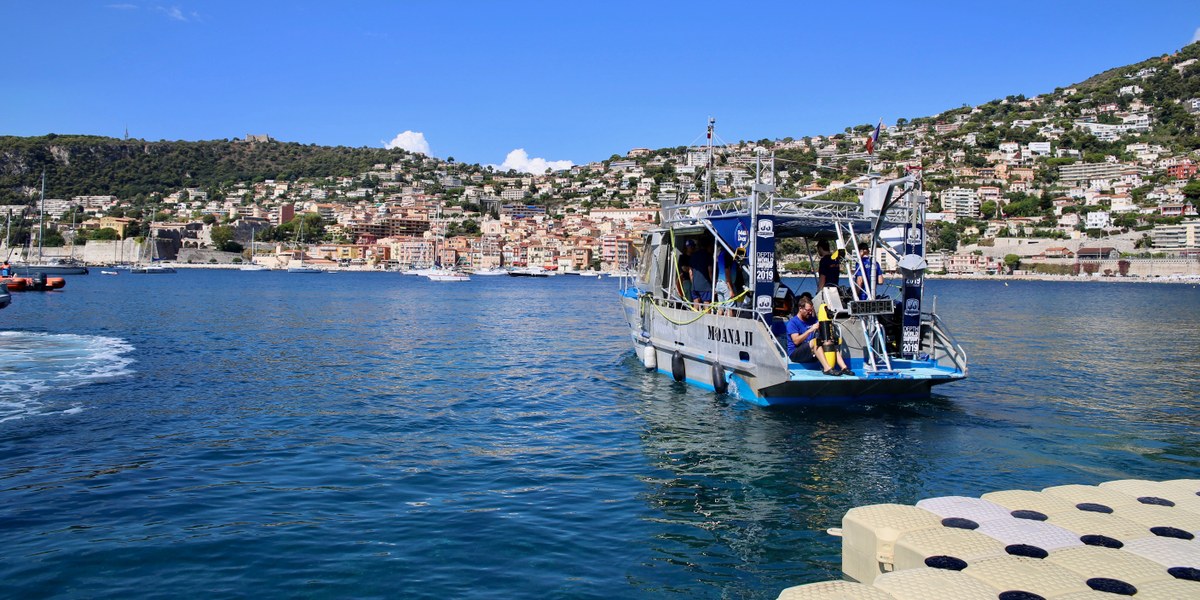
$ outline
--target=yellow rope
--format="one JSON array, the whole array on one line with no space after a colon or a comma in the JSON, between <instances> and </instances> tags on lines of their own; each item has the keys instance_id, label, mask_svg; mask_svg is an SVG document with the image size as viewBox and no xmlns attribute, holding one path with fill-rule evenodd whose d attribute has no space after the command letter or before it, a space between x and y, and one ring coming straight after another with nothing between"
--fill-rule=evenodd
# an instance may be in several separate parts
<instances>
[{"instance_id":1,"label":"yellow rope","mask_svg":"<svg viewBox=\"0 0 1200 600\"><path fill-rule=\"evenodd\" d=\"M717 303L713 303L702 310L698 310L689 303L688 308L699 313L696 318L688 321L675 321L664 312L657 302L653 301L649 295L642 295L643 304L650 303L661 316L669 322L676 325L687 325L698 321L706 315L713 312L716 308L732 305L747 295L748 289L726 301Z\"/></svg>"}]
</instances>

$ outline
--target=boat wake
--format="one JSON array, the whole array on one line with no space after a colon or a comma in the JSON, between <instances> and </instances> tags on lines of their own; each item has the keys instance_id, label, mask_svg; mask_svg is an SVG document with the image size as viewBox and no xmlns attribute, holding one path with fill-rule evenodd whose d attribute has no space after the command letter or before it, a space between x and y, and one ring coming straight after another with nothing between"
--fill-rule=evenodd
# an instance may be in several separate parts
<instances>
[{"instance_id":1,"label":"boat wake","mask_svg":"<svg viewBox=\"0 0 1200 600\"><path fill-rule=\"evenodd\" d=\"M0 422L42 414L69 414L83 410L78 403L66 405L57 401L51 402L44 396L47 391L55 392L125 376L132 372L129 366L134 360L127 356L134 347L119 338L99 336L11 331L0 332Z\"/></svg>"}]
</instances>

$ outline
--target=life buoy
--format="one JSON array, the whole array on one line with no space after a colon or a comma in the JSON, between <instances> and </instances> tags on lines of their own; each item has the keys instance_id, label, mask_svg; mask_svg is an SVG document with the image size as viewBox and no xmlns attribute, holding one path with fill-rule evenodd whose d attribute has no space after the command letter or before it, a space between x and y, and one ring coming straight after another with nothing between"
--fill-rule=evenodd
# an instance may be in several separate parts
<instances>
[{"instance_id":1,"label":"life buoy","mask_svg":"<svg viewBox=\"0 0 1200 600\"><path fill-rule=\"evenodd\" d=\"M684 358L680 351L676 350L672 356L672 375L675 381L682 382L686 380L686 374Z\"/></svg>"},{"instance_id":2,"label":"life buoy","mask_svg":"<svg viewBox=\"0 0 1200 600\"><path fill-rule=\"evenodd\" d=\"M725 370L719 362L714 362L712 365L712 381L714 389L718 394L723 394L727 392L728 388L728 381L725 375Z\"/></svg>"}]
</instances>

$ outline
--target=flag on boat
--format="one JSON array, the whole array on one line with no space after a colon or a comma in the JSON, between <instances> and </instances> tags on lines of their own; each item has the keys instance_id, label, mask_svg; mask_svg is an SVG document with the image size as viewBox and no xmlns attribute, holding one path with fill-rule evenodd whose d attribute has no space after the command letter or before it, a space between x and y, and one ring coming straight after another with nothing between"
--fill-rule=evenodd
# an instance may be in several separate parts
<instances>
[{"instance_id":1,"label":"flag on boat","mask_svg":"<svg viewBox=\"0 0 1200 600\"><path fill-rule=\"evenodd\" d=\"M873 154L876 143L882 127L882 117L873 133L867 138L866 147L868 154Z\"/></svg>"}]
</instances>

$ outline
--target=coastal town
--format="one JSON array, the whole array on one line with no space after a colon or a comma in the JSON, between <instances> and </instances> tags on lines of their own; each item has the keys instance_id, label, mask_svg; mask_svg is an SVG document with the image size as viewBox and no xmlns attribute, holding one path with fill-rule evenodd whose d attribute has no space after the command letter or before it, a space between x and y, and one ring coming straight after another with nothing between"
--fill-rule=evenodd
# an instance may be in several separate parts
<instances>
[{"instance_id":1,"label":"coastal town","mask_svg":"<svg viewBox=\"0 0 1200 600\"><path fill-rule=\"evenodd\" d=\"M1200 275L1199 154L1195 144L1200 95L1172 101L1163 90L1194 89L1200 68L1193 48L1109 73L1103 80L1028 98L1017 96L947 111L935 117L862 125L834 134L770 140L702 143L663 149L634 148L604 160L541 173L525 173L411 153L352 176L244 181L225 186L169 188L137 204L112 194L36 199L37 189L27 186L30 203L0 206L0 218L27 224L30 234L16 245L16 255L70 256L91 264L136 263L150 256L198 266L253 263L277 269L298 261L330 267L382 270L441 265L470 270L523 267L562 272L627 270L636 263L640 232L655 226L662 206L698 201L708 180L715 198L747 194L760 168L788 198L817 195L872 174L888 177L919 170L930 194L928 259L931 274L968 275L1163 277ZM789 270L810 271L814 257L795 247L783 256ZM281 143L265 135L248 135L235 143L251 146ZM894 269L890 256L880 255L881 265Z\"/></svg>"}]
</instances>

